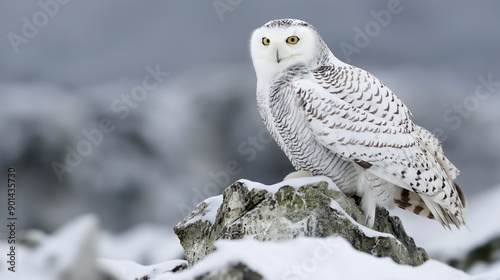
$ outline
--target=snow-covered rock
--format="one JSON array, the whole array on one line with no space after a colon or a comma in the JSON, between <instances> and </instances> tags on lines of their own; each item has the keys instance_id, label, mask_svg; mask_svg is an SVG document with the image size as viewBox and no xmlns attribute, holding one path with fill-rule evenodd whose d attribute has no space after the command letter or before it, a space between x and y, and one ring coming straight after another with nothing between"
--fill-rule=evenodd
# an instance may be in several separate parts
<instances>
[{"instance_id":1,"label":"snow-covered rock","mask_svg":"<svg viewBox=\"0 0 500 280\"><path fill-rule=\"evenodd\" d=\"M121 234L112 234L101 231L99 218L92 214L88 214L76 218L51 234L47 234L38 230L32 230L25 232L20 232L15 245L15 267L2 260L0 264L0 279L17 280L35 279L40 280L79 280L152 279L158 275L175 272L185 268L188 263L184 260L174 260L183 256L182 248L177 238L172 231L165 227L148 224L141 224ZM11 245L1 239L0 244L0 252L9 252Z\"/></svg>"},{"instance_id":2,"label":"snow-covered rock","mask_svg":"<svg viewBox=\"0 0 500 280\"><path fill-rule=\"evenodd\" d=\"M293 239L302 236L319 237L340 236L347 240L355 249L379 257L391 257L396 263L419 265L428 259L426 252L416 246L412 238L406 234L398 218L389 216L387 211L381 209L377 214L375 228L371 229L364 226L365 217L354 201L343 194L328 177L313 177L287 180L276 185L268 186L246 180L238 181L226 189L222 196L212 197L199 204L197 208L174 228L184 248L185 257L192 265L214 250L213 243L220 239L240 239L248 237L263 241L281 241Z\"/></svg>"},{"instance_id":3,"label":"snow-covered rock","mask_svg":"<svg viewBox=\"0 0 500 280\"><path fill-rule=\"evenodd\" d=\"M16 243L17 255L15 272L10 271L5 268L3 261L0 271L0 279L6 279L13 280L18 279L59 280L74 280L103 279L96 262L99 231L99 223L97 218L92 215L86 215L74 220L64 226L58 230L51 236L45 236L37 235L33 244L33 248L22 246ZM5 252L2 247L2 252Z\"/></svg>"},{"instance_id":4,"label":"snow-covered rock","mask_svg":"<svg viewBox=\"0 0 500 280\"><path fill-rule=\"evenodd\" d=\"M173 232L172 228L164 226L146 223L142 223L126 231L119 234L112 234L105 231L101 233L99 248L99 257L107 259L120 260L128 260L143 264L156 264L169 260L182 258L183 254L183 250L178 239Z\"/></svg>"},{"instance_id":5,"label":"snow-covered rock","mask_svg":"<svg viewBox=\"0 0 500 280\"><path fill-rule=\"evenodd\" d=\"M100 259L99 263L100 267L110 278L110 280L121 280L150 279L155 279L160 275L170 275L187 267L187 262L183 260L178 260L168 261L149 266L144 266L132 261L122 260Z\"/></svg>"}]
</instances>

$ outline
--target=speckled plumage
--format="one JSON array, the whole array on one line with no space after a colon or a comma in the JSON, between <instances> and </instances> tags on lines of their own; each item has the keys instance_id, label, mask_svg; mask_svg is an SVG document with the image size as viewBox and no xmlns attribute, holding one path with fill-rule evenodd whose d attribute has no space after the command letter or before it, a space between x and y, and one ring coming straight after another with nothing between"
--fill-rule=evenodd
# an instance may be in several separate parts
<instances>
[{"instance_id":1,"label":"speckled plumage","mask_svg":"<svg viewBox=\"0 0 500 280\"><path fill-rule=\"evenodd\" d=\"M368 72L340 61L331 52L315 29L307 22L291 19L270 21L253 33L251 43L251 53L257 77L257 100L260 113L270 133L288 157L296 169L307 171L314 175L327 175L346 193L361 195L368 226L373 226L376 206L389 207L395 205L420 215L435 219L445 226L454 225L458 227L465 224L461 213L466 204L464 195L454 180L459 172L444 155L438 140L429 132L411 121L409 110L388 87ZM287 41L290 36L299 38L298 43L292 44ZM269 44L265 45L263 37L268 39Z\"/></svg>"}]
</instances>

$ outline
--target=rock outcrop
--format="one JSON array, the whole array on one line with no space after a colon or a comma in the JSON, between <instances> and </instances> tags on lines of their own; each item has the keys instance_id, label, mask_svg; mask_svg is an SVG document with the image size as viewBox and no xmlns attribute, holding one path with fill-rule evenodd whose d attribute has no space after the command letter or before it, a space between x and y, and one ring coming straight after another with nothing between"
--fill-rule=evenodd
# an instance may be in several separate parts
<instances>
[{"instance_id":1,"label":"rock outcrop","mask_svg":"<svg viewBox=\"0 0 500 280\"><path fill-rule=\"evenodd\" d=\"M221 196L210 198L201 203L190 215L177 224L174 230L180 240L185 252L185 257L191 265L199 261L214 250L214 241L221 239L239 239L250 237L263 241L283 241L302 236L319 237L340 236L347 240L355 249L380 257L389 257L399 264L420 265L429 258L423 249L416 246L413 240L405 232L399 218L390 216L386 210L378 209L374 230L363 226L365 216L353 199L348 197L337 188L331 180L325 177L314 177L288 180L274 186L267 186L245 180L238 181L226 189Z\"/></svg>"},{"instance_id":2,"label":"rock outcrop","mask_svg":"<svg viewBox=\"0 0 500 280\"><path fill-rule=\"evenodd\" d=\"M237 263L235 264L230 264L226 266L215 271L208 272L203 274L196 277L196 280L217 280L224 279L237 280L241 279L248 280L260 280L264 279L263 276L249 268L245 264L241 263Z\"/></svg>"}]
</instances>

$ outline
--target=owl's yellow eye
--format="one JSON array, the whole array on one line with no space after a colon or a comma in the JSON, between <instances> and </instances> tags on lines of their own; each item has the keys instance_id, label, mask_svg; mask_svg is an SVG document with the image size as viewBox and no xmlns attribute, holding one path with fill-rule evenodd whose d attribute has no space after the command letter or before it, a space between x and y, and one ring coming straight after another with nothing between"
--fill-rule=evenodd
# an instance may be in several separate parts
<instances>
[{"instance_id":1,"label":"owl's yellow eye","mask_svg":"<svg viewBox=\"0 0 500 280\"><path fill-rule=\"evenodd\" d=\"M298 43L300 39L296 36L289 36L286 40L287 43L293 45L297 44Z\"/></svg>"},{"instance_id":2,"label":"owl's yellow eye","mask_svg":"<svg viewBox=\"0 0 500 280\"><path fill-rule=\"evenodd\" d=\"M266 46L270 44L270 39L266 38L268 37L263 37L262 40L262 44Z\"/></svg>"}]
</instances>

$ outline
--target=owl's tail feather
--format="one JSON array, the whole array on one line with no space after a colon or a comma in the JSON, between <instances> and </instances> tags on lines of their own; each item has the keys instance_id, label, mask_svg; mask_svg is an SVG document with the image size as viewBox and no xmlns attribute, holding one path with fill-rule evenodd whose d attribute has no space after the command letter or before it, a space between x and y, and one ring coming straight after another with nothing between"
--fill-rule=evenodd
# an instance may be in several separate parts
<instances>
[{"instance_id":1,"label":"owl's tail feather","mask_svg":"<svg viewBox=\"0 0 500 280\"><path fill-rule=\"evenodd\" d=\"M458 228L462 225L466 225L462 215L460 208L448 210L439 204L433 201L431 197L425 195L421 195L399 187L395 192L395 197L394 201L396 205L402 209L412 212L415 214L426 217L430 219L435 219L439 222L446 228L450 229L450 225L454 225Z\"/></svg>"},{"instance_id":2,"label":"owl's tail feather","mask_svg":"<svg viewBox=\"0 0 500 280\"><path fill-rule=\"evenodd\" d=\"M423 195L422 198L424 202L428 205L429 209L432 213L435 219L441 223L445 228L451 229L449 225L455 225L458 229L462 225L466 226L465 222L463 218L461 208L455 207L444 208L439 204L433 201L431 197Z\"/></svg>"},{"instance_id":3,"label":"owl's tail feather","mask_svg":"<svg viewBox=\"0 0 500 280\"><path fill-rule=\"evenodd\" d=\"M434 220L434 216L425 203L419 195L406 189L398 187L396 191L394 192L395 196L394 197L394 201L399 208L412 212L415 214L429 218Z\"/></svg>"}]
</instances>

